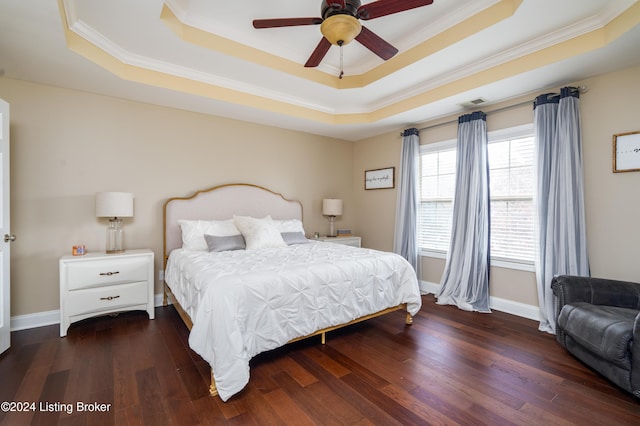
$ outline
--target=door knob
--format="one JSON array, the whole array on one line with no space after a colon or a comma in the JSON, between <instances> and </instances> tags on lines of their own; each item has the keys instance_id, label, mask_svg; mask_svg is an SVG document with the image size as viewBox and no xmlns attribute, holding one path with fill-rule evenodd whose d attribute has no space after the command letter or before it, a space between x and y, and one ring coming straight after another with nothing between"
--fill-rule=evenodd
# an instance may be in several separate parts
<instances>
[{"instance_id":1,"label":"door knob","mask_svg":"<svg viewBox=\"0 0 640 426\"><path fill-rule=\"evenodd\" d=\"M14 242L16 240L16 236L14 234L8 235L10 234L5 234L4 237L4 242Z\"/></svg>"}]
</instances>

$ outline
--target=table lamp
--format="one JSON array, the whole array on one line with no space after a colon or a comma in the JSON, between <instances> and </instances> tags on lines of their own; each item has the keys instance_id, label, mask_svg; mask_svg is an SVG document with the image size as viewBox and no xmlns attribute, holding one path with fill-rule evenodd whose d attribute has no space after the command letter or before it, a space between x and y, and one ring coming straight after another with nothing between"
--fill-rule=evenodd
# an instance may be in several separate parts
<instances>
[{"instance_id":1,"label":"table lamp","mask_svg":"<svg viewBox=\"0 0 640 426\"><path fill-rule=\"evenodd\" d=\"M343 211L343 201L340 199L324 199L323 201L322 214L329 217L330 230L328 236L331 237L336 237L335 224L335 217L342 215Z\"/></svg>"},{"instance_id":2,"label":"table lamp","mask_svg":"<svg viewBox=\"0 0 640 426\"><path fill-rule=\"evenodd\" d=\"M110 254L124 252L124 232L122 218L127 217L133 217L133 194L121 192L100 192L96 194L96 217L109 217L109 224L106 235L106 252Z\"/></svg>"}]
</instances>

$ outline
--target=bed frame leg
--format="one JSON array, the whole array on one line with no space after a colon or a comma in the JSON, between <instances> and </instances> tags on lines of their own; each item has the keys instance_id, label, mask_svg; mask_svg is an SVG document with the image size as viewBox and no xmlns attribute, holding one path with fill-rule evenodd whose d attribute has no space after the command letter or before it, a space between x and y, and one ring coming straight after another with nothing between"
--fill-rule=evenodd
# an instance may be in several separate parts
<instances>
[{"instance_id":1,"label":"bed frame leg","mask_svg":"<svg viewBox=\"0 0 640 426\"><path fill-rule=\"evenodd\" d=\"M413 318L411 314L407 313L406 315L405 324L408 325L412 325L413 321Z\"/></svg>"},{"instance_id":2,"label":"bed frame leg","mask_svg":"<svg viewBox=\"0 0 640 426\"><path fill-rule=\"evenodd\" d=\"M210 384L209 390L210 396L217 396L218 394L217 388L215 383L215 379L213 373L213 371L211 371L211 386Z\"/></svg>"},{"instance_id":3,"label":"bed frame leg","mask_svg":"<svg viewBox=\"0 0 640 426\"><path fill-rule=\"evenodd\" d=\"M321 344L324 345L325 345L326 341L326 333L322 332L324 333L321 333Z\"/></svg>"},{"instance_id":4,"label":"bed frame leg","mask_svg":"<svg viewBox=\"0 0 640 426\"><path fill-rule=\"evenodd\" d=\"M166 288L166 283L163 282L163 305L165 308L168 304L168 298Z\"/></svg>"}]
</instances>

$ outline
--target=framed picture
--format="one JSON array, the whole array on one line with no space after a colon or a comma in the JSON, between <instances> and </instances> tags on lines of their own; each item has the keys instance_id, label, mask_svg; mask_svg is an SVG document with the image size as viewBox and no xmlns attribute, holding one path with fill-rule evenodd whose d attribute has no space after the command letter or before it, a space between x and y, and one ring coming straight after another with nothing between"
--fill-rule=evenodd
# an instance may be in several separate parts
<instances>
[{"instance_id":1,"label":"framed picture","mask_svg":"<svg viewBox=\"0 0 640 426\"><path fill-rule=\"evenodd\" d=\"M369 170L365 170L365 190L394 188L395 184L395 167L390 167L388 168Z\"/></svg>"},{"instance_id":2,"label":"framed picture","mask_svg":"<svg viewBox=\"0 0 640 426\"><path fill-rule=\"evenodd\" d=\"M621 172L640 171L640 131L625 133L613 135L613 173Z\"/></svg>"}]
</instances>

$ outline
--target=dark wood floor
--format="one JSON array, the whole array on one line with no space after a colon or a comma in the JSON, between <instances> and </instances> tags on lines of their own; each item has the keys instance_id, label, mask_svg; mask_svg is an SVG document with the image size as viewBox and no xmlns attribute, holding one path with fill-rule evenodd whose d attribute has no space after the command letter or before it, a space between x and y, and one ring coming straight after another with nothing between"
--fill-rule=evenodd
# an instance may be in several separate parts
<instances>
[{"instance_id":1,"label":"dark wood floor","mask_svg":"<svg viewBox=\"0 0 640 426\"><path fill-rule=\"evenodd\" d=\"M28 402L29 412L0 412L0 422L8 425L31 424L144 424L151 425L242 424L342 424L353 425L430 424L609 425L640 424L640 401L619 390L570 356L556 343L554 337L538 332L536 322L501 313L483 314L464 312L449 306L436 306L432 296L425 296L423 308L410 328L404 325L404 317L399 311L331 334L323 347L317 338L293 344L253 359L250 385L226 403L208 396L209 372L207 364L187 346L188 331L172 307L156 308L156 319L150 322L145 313L135 312L87 320L71 326L67 338L58 338L58 325L12 333L12 348L0 357L0 401ZM78 411L77 402L109 404L106 412Z\"/></svg>"}]
</instances>

